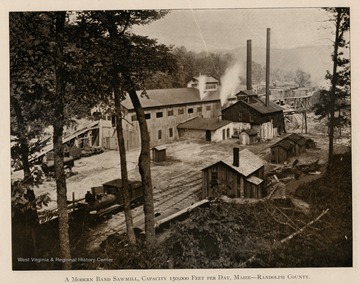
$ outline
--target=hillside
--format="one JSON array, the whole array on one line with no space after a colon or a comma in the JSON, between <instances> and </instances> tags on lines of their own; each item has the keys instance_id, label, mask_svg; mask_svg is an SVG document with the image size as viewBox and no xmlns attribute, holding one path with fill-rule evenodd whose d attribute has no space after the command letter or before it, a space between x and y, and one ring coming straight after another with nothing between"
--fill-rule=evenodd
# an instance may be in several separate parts
<instances>
[{"instance_id":1,"label":"hillside","mask_svg":"<svg viewBox=\"0 0 360 284\"><path fill-rule=\"evenodd\" d=\"M115 261L105 269L123 269L135 268L139 269L194 268L224 268L295 267L352 267L352 225L351 210L352 206L351 195L352 190L351 165L351 153L347 152L336 156L334 165L330 172L317 180L302 185L295 191L294 196L310 204L310 211L306 212L295 206L291 199L266 200L252 204L232 204L214 201L208 208L199 208L192 213L188 219L174 223L158 240L159 243L152 248L126 246L126 238L118 234L111 235L101 246L107 257L111 257ZM82 269L95 268L90 265L84 265Z\"/></svg>"},{"instance_id":2,"label":"hillside","mask_svg":"<svg viewBox=\"0 0 360 284\"><path fill-rule=\"evenodd\" d=\"M331 44L326 46L308 46L289 49L283 48L285 49L271 48L271 69L276 69L278 68L284 71L296 71L297 69L301 69L311 75L312 82L320 84L324 79L327 70L331 70L331 56L332 48ZM252 60L265 66L266 56L265 58L266 48L252 47ZM244 67L246 62L246 47L242 47L229 51Z\"/></svg>"}]
</instances>

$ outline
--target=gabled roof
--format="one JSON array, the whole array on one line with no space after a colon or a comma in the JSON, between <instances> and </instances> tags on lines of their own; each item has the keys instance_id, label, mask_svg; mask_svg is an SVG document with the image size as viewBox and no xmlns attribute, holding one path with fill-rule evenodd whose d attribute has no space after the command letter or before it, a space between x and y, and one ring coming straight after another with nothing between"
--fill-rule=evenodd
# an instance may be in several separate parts
<instances>
[{"instance_id":1,"label":"gabled roof","mask_svg":"<svg viewBox=\"0 0 360 284\"><path fill-rule=\"evenodd\" d=\"M146 90L146 96L141 96L142 91L136 91L142 106L144 109L148 108L178 105L203 102L220 101L220 96L218 91L207 92L209 93L202 100L198 89L194 88L174 88L170 89L162 89ZM135 109L128 94L125 99L121 103L126 109L131 110Z\"/></svg>"},{"instance_id":2,"label":"gabled roof","mask_svg":"<svg viewBox=\"0 0 360 284\"><path fill-rule=\"evenodd\" d=\"M293 133L288 136L289 137L284 138L285 142L287 138L289 140L290 140L299 145L302 146L306 144L306 139L303 137L295 133Z\"/></svg>"},{"instance_id":3,"label":"gabled roof","mask_svg":"<svg viewBox=\"0 0 360 284\"><path fill-rule=\"evenodd\" d=\"M240 95L251 96L257 96L257 94L252 90L242 90L237 94L236 95L242 96Z\"/></svg>"},{"instance_id":4,"label":"gabled roof","mask_svg":"<svg viewBox=\"0 0 360 284\"><path fill-rule=\"evenodd\" d=\"M289 141L284 139L280 141L272 146L270 147L272 148L277 147L281 147L286 150L291 150L289 149L293 148L293 144Z\"/></svg>"},{"instance_id":5,"label":"gabled roof","mask_svg":"<svg viewBox=\"0 0 360 284\"><path fill-rule=\"evenodd\" d=\"M242 85L237 85L233 91L232 90L232 94L227 98L230 99L237 98L237 96L241 91L246 90L246 85L240 84Z\"/></svg>"},{"instance_id":6,"label":"gabled roof","mask_svg":"<svg viewBox=\"0 0 360 284\"><path fill-rule=\"evenodd\" d=\"M232 122L225 120L219 120L216 118L209 118L197 117L195 118L180 124L176 127L179 129L185 129L204 130L208 130L213 131L218 129Z\"/></svg>"},{"instance_id":7,"label":"gabled roof","mask_svg":"<svg viewBox=\"0 0 360 284\"><path fill-rule=\"evenodd\" d=\"M205 83L218 83L219 81L211 76L205 76ZM202 76L197 76L199 77L193 77L193 80L195 80L199 81L199 78Z\"/></svg>"},{"instance_id":8,"label":"gabled roof","mask_svg":"<svg viewBox=\"0 0 360 284\"><path fill-rule=\"evenodd\" d=\"M233 157L231 156L226 159L213 164L208 166L201 170L204 170L216 164L221 163L225 164L225 165L246 177L250 175L264 166L264 162L256 155L247 149L245 149L239 152L239 167L234 166L233 163Z\"/></svg>"},{"instance_id":9,"label":"gabled roof","mask_svg":"<svg viewBox=\"0 0 360 284\"><path fill-rule=\"evenodd\" d=\"M247 90L246 92L250 93L254 93L256 95L252 95L248 96L248 100L244 99L242 99L235 103L224 109L223 108L223 112L225 109L233 107L238 104L244 104L258 112L262 114L265 114L278 112L282 112L284 110L280 106L270 101L268 106L266 106L264 101L261 99L252 91ZM245 91L240 91L243 92Z\"/></svg>"},{"instance_id":10,"label":"gabled roof","mask_svg":"<svg viewBox=\"0 0 360 284\"><path fill-rule=\"evenodd\" d=\"M266 114L270 113L279 112L283 111L283 108L282 108L276 104L270 101L268 106L265 105L265 101L261 99L258 97L252 97L249 102L245 101L242 101L246 104L258 112L262 114Z\"/></svg>"}]
</instances>

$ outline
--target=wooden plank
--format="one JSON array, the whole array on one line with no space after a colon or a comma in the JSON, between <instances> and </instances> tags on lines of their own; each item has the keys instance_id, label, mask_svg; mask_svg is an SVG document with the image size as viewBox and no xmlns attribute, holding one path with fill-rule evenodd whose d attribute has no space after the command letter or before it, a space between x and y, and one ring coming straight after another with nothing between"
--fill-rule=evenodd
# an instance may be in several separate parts
<instances>
[{"instance_id":1,"label":"wooden plank","mask_svg":"<svg viewBox=\"0 0 360 284\"><path fill-rule=\"evenodd\" d=\"M209 203L209 201L208 199L204 199L200 201L195 203L192 205L173 214L156 222L155 224L155 228L157 228L161 225L174 219L186 213L190 212L194 209L205 204Z\"/></svg>"}]
</instances>

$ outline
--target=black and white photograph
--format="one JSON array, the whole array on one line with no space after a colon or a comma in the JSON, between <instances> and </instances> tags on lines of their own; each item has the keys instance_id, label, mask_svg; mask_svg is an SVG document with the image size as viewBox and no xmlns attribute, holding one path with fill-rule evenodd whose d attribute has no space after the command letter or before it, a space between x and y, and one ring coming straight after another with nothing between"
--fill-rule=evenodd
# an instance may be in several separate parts
<instances>
[{"instance_id":1,"label":"black and white photograph","mask_svg":"<svg viewBox=\"0 0 360 284\"><path fill-rule=\"evenodd\" d=\"M357 87L353 87L351 77L358 73L353 55L355 8L351 2L315 2L310 6L269 5L251 6L231 1L233 6L215 0L211 7L203 1L177 1L174 7L163 1L137 5L124 1L89 1L89 6L73 4L56 6L31 0L27 6L6 0L8 7L2 9L1 36L8 41L2 45L3 78L2 119L3 144L2 185L8 244L1 246L0 259L10 270L9 283L39 283L39 273L54 283L80 282L175 283L340 283L356 283L356 186L355 178L356 152L354 138Z\"/></svg>"}]
</instances>

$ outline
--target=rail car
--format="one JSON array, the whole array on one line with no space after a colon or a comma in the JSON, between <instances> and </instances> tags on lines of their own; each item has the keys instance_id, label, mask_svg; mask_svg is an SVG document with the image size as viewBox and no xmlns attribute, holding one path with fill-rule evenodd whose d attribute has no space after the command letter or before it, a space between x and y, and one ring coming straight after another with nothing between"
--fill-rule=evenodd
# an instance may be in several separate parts
<instances>
[{"instance_id":1,"label":"rail car","mask_svg":"<svg viewBox=\"0 0 360 284\"><path fill-rule=\"evenodd\" d=\"M68 201L68 205L67 208L70 219L76 221L83 220L88 217L91 220L98 220L106 216L120 211L124 208L123 195L123 187L121 179L114 179L100 186L92 187L91 190L91 194L93 198L90 202L86 202L86 197L79 200ZM144 196L142 183L139 181L129 181L129 195L132 208L139 206L143 203L143 196ZM58 212L56 207L55 209L38 211L39 224L44 224L58 219Z\"/></svg>"},{"instance_id":2,"label":"rail car","mask_svg":"<svg viewBox=\"0 0 360 284\"><path fill-rule=\"evenodd\" d=\"M88 201L89 206L90 216L91 217L96 219L119 210L123 209L124 205L123 188L123 184L121 179L115 179L105 183L101 186L91 187L91 194L93 198L89 203ZM142 183L139 181L129 181L129 196L132 207L137 207L143 203L144 192Z\"/></svg>"}]
</instances>

